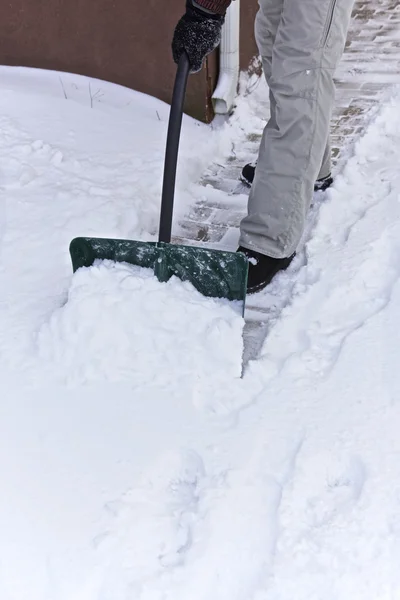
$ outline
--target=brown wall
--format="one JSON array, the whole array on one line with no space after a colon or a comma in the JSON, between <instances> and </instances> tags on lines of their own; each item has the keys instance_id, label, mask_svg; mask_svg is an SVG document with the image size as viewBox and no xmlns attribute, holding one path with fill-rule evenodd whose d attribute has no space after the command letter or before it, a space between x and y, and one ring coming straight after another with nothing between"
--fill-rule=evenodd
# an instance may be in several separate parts
<instances>
[{"instance_id":1,"label":"brown wall","mask_svg":"<svg viewBox=\"0 0 400 600\"><path fill-rule=\"evenodd\" d=\"M240 59L241 69L246 70L248 67L250 62L258 53L254 36L254 22L258 7L258 0L241 0L241 23L240 46L241 51L240 54Z\"/></svg>"},{"instance_id":2,"label":"brown wall","mask_svg":"<svg viewBox=\"0 0 400 600\"><path fill-rule=\"evenodd\" d=\"M171 58L170 45L173 29L184 8L184 0L169 0L165 4L158 0L0 0L0 60L2 64L38 67L82 74L117 83L155 96L169 103L175 71L175 66ZM217 75L217 53L208 60L208 69L190 77L187 99L186 111L198 118L205 119L207 108L207 91L214 87ZM242 66L246 67L250 58L255 52L253 37L253 14L257 5L257 0L242 0L243 11L242 52Z\"/></svg>"}]
</instances>

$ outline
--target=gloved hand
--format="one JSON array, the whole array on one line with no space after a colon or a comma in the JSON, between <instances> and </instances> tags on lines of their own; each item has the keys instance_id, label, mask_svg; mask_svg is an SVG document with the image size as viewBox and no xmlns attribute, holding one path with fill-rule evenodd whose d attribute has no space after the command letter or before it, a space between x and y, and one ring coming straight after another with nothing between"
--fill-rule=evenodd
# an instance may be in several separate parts
<instances>
[{"instance_id":1,"label":"gloved hand","mask_svg":"<svg viewBox=\"0 0 400 600\"><path fill-rule=\"evenodd\" d=\"M172 50L175 63L178 63L183 51L186 51L189 58L190 66L190 72L195 73L201 70L204 61L207 55L213 51L219 44L221 39L221 29L224 22L224 15L205 12L192 4L191 0L187 0L185 15L181 18L176 27L172 43Z\"/></svg>"}]
</instances>

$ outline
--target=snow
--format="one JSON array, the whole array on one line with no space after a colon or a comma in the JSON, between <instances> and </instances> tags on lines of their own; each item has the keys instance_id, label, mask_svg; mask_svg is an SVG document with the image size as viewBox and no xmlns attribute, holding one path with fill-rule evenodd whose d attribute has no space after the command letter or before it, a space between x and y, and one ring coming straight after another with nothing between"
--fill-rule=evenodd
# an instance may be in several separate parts
<instances>
[{"instance_id":1,"label":"snow","mask_svg":"<svg viewBox=\"0 0 400 600\"><path fill-rule=\"evenodd\" d=\"M72 274L67 244L75 235L88 235L154 239L157 228L162 167L168 108L158 101L112 85L71 75L3 68L1 72L0 355L0 599L7 600L382 600L399 598L400 520L400 394L399 358L400 275L400 90L382 107L314 215L312 234L287 272L279 276L259 301L270 309L269 330L258 360L252 361L240 378L243 319L230 303L201 297L189 284L173 279L162 285L149 272L124 264L100 263ZM263 126L252 108L263 99L265 88L240 98L237 112L223 128L214 130L185 117L177 193L177 219L200 197L213 197L216 191L196 184L211 156L224 158L234 137ZM244 199L231 199L235 211Z\"/></svg>"},{"instance_id":2,"label":"snow","mask_svg":"<svg viewBox=\"0 0 400 600\"><path fill-rule=\"evenodd\" d=\"M164 285L159 284L152 270L100 260L95 266L78 270L73 279L66 304L52 315L51 319L39 330L38 341L39 353L45 366L49 366L53 374L58 369L61 380L68 384L81 384L105 381L127 381L137 385L151 381L163 386L174 385L179 380L190 387L194 376L197 382L208 378L211 361L214 375L229 379L240 378L243 348L242 334L243 318L229 302L212 298L205 298L188 283L173 277Z\"/></svg>"}]
</instances>

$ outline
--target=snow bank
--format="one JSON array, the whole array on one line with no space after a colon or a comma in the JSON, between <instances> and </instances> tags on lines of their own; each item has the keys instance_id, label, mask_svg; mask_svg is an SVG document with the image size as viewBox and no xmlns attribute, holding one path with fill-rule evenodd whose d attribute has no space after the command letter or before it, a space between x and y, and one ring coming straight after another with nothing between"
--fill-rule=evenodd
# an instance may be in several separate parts
<instances>
[{"instance_id":1,"label":"snow bank","mask_svg":"<svg viewBox=\"0 0 400 600\"><path fill-rule=\"evenodd\" d=\"M398 165L400 142L400 96L397 91L356 145L354 155L336 178L335 184L321 206L313 233L297 266L281 280L279 288L266 293L266 303L278 290L285 297L285 287L291 289L291 300L270 329L260 360L252 365L248 377L264 380L264 390L256 398L266 418L258 430L268 441L265 457L266 470L273 470L275 480L281 484L286 456L294 452L287 479L283 483L274 521L278 532L269 557L270 575L261 586L259 597L265 600L339 600L394 600L400 596L399 562L400 558L399 514L398 508L400 469L398 458L400 452L399 353L400 293L400 179Z\"/></svg>"},{"instance_id":2,"label":"snow bank","mask_svg":"<svg viewBox=\"0 0 400 600\"><path fill-rule=\"evenodd\" d=\"M148 382L160 385L189 385L189 390L203 379L212 381L215 386L219 379L240 378L243 346L242 338L243 318L228 301L202 297L190 284L173 277L166 283L159 283L151 270L105 261L98 261L99 265L78 270L73 279L66 305L53 314L49 323L42 326L38 339L39 351L43 361L66 382L77 385L105 381L126 381L138 385Z\"/></svg>"},{"instance_id":3,"label":"snow bank","mask_svg":"<svg viewBox=\"0 0 400 600\"><path fill-rule=\"evenodd\" d=\"M32 370L32 357L36 352L37 331L65 301L71 278L71 264L68 251L70 240L81 235L144 240L154 240L158 232L162 176L169 108L165 103L122 87L76 75L28 69L0 67L2 91L0 101L2 135L0 139L0 176L2 184L2 202L0 208L1 287L2 293L0 316L0 372ZM200 186L193 183L200 175L211 154L218 156L226 147L227 137L212 131L210 127L185 117L183 126L176 194L175 224L199 192Z\"/></svg>"},{"instance_id":4,"label":"snow bank","mask_svg":"<svg viewBox=\"0 0 400 600\"><path fill-rule=\"evenodd\" d=\"M46 224L54 223L54 211L64 227L62 240L82 234L115 237L149 239L157 234L160 207L162 178L169 110L168 105L154 98L107 82L72 74L0 66L2 89L0 104L3 135L0 146L4 155L0 171L8 202L16 195L36 204L37 218L43 205L49 210L42 222L42 233ZM230 147L230 133L221 136L210 127L184 115L178 170L175 213L175 224L198 193L198 186L193 186L208 163L210 155L220 158Z\"/></svg>"}]
</instances>

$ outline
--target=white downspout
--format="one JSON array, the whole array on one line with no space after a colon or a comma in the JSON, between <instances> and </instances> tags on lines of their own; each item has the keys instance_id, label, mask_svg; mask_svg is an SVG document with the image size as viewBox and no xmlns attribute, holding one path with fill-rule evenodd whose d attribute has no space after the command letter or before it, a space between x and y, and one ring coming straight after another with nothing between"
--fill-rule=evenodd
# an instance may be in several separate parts
<instances>
[{"instance_id":1,"label":"white downspout","mask_svg":"<svg viewBox=\"0 0 400 600\"><path fill-rule=\"evenodd\" d=\"M222 32L220 48L220 72L217 86L212 97L215 114L226 114L231 111L237 91L240 65L239 58L240 16L240 0L234 0L228 9Z\"/></svg>"}]
</instances>

